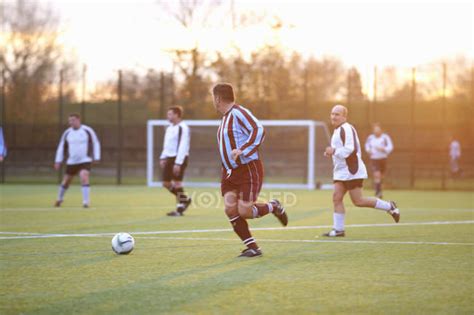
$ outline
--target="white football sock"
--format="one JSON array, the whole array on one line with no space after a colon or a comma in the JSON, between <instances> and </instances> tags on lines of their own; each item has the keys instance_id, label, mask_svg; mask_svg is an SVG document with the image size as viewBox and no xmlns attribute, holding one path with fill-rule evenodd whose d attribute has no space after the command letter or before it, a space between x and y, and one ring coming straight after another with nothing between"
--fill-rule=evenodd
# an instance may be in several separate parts
<instances>
[{"instance_id":1,"label":"white football sock","mask_svg":"<svg viewBox=\"0 0 474 315\"><path fill-rule=\"evenodd\" d=\"M65 200L64 199L64 196L67 190L66 186L60 185L58 195L58 199L56 200L61 201Z\"/></svg>"},{"instance_id":2,"label":"white football sock","mask_svg":"<svg viewBox=\"0 0 474 315\"><path fill-rule=\"evenodd\" d=\"M89 205L90 201L90 186L88 185L84 185L82 186L83 204Z\"/></svg>"},{"instance_id":3,"label":"white football sock","mask_svg":"<svg viewBox=\"0 0 474 315\"><path fill-rule=\"evenodd\" d=\"M333 228L338 231L344 231L344 224L345 214L343 213L336 213L336 211L333 215L333 219L334 223Z\"/></svg>"},{"instance_id":4,"label":"white football sock","mask_svg":"<svg viewBox=\"0 0 474 315\"><path fill-rule=\"evenodd\" d=\"M258 212L258 210L256 206L253 206L252 208L253 218L257 218L259 217Z\"/></svg>"},{"instance_id":5,"label":"white football sock","mask_svg":"<svg viewBox=\"0 0 474 315\"><path fill-rule=\"evenodd\" d=\"M376 199L376 201L375 208L378 209L386 211L392 210L392 207L390 202L379 199Z\"/></svg>"}]
</instances>

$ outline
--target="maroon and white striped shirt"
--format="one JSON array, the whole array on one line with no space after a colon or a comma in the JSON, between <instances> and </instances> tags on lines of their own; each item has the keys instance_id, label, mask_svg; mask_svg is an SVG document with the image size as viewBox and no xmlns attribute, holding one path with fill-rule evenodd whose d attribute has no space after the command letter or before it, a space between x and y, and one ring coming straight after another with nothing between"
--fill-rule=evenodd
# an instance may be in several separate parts
<instances>
[{"instance_id":1,"label":"maroon and white striped shirt","mask_svg":"<svg viewBox=\"0 0 474 315\"><path fill-rule=\"evenodd\" d=\"M239 105L234 104L223 117L217 133L217 138L223 167L227 170L234 169L243 164L247 164L252 161L259 159L258 149L264 140L265 134L263 126L249 110ZM235 162L232 158L231 153L233 149L239 149L243 152Z\"/></svg>"}]
</instances>

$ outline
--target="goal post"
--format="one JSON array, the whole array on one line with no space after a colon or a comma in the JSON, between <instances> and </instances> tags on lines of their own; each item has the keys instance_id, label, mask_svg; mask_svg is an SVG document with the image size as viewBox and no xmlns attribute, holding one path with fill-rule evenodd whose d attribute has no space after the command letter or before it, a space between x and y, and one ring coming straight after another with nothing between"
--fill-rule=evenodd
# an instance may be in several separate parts
<instances>
[{"instance_id":1,"label":"goal post","mask_svg":"<svg viewBox=\"0 0 474 315\"><path fill-rule=\"evenodd\" d=\"M325 123L320 121L306 120L260 120L266 131L266 137L261 150L264 156L266 176L263 187L269 189L314 189L322 184L322 176L316 175L316 164L322 157L321 149L329 144L329 132ZM220 120L185 120L191 131L190 162L185 175L185 186L190 187L219 187L221 162L217 147L216 135ZM165 127L169 125L168 120L148 120L147 125L147 186L156 187L163 185L160 180L159 157L162 149ZM321 143L317 147L317 138Z\"/></svg>"}]
</instances>

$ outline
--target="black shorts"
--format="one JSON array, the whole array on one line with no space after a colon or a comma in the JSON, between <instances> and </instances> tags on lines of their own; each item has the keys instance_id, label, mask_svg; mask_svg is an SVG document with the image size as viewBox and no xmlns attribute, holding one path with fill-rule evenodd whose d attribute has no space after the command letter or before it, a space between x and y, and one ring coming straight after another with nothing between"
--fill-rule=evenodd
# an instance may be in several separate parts
<instances>
[{"instance_id":1,"label":"black shorts","mask_svg":"<svg viewBox=\"0 0 474 315\"><path fill-rule=\"evenodd\" d=\"M78 174L81 170L85 170L90 171L91 169L92 163L88 162L89 163L84 163L71 165L67 165L66 168L66 174L69 175L73 176Z\"/></svg>"},{"instance_id":2,"label":"black shorts","mask_svg":"<svg viewBox=\"0 0 474 315\"><path fill-rule=\"evenodd\" d=\"M339 180L334 180L334 184L335 183L339 182L343 184L346 190L352 190L356 188L362 188L363 186L363 179L356 179L352 180L345 181Z\"/></svg>"},{"instance_id":3,"label":"black shorts","mask_svg":"<svg viewBox=\"0 0 474 315\"><path fill-rule=\"evenodd\" d=\"M162 171L162 181L164 182L177 181L182 181L184 177L184 174L188 164L188 157L185 158L182 165L181 166L179 174L176 176L173 172L173 168L175 164L175 157L170 157L165 159L166 163L165 167Z\"/></svg>"},{"instance_id":4,"label":"black shorts","mask_svg":"<svg viewBox=\"0 0 474 315\"><path fill-rule=\"evenodd\" d=\"M373 172L380 171L381 173L385 173L386 169L387 159L371 159L371 168Z\"/></svg>"}]
</instances>

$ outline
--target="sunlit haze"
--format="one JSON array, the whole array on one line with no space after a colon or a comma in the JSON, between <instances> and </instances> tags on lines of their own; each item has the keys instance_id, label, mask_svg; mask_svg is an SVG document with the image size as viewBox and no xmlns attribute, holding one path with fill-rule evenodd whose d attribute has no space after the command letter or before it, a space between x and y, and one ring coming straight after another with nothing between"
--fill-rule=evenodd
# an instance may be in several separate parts
<instances>
[{"instance_id":1,"label":"sunlit haze","mask_svg":"<svg viewBox=\"0 0 474 315\"><path fill-rule=\"evenodd\" d=\"M80 63L88 64L88 76L92 81L106 79L118 68L146 69L150 68L172 70L170 49L191 47L196 43L211 56L214 52L231 53L233 44L246 53L268 44L276 44L288 51L296 51L306 56L317 56L330 55L338 57L348 66L357 66L363 74L374 65L385 66L390 65L408 67L460 55L473 58L473 4L469 2L451 3L405 2L397 3L381 2L373 3L302 1L234 1L234 14L251 13L262 18L261 22L246 26L238 25L232 31L231 1L224 1L209 19L209 25L205 27L195 27L190 31L183 28L171 18L155 0L85 1L50 0L51 4L61 17L63 31L61 40ZM270 27L281 21L281 28Z\"/></svg>"}]
</instances>

